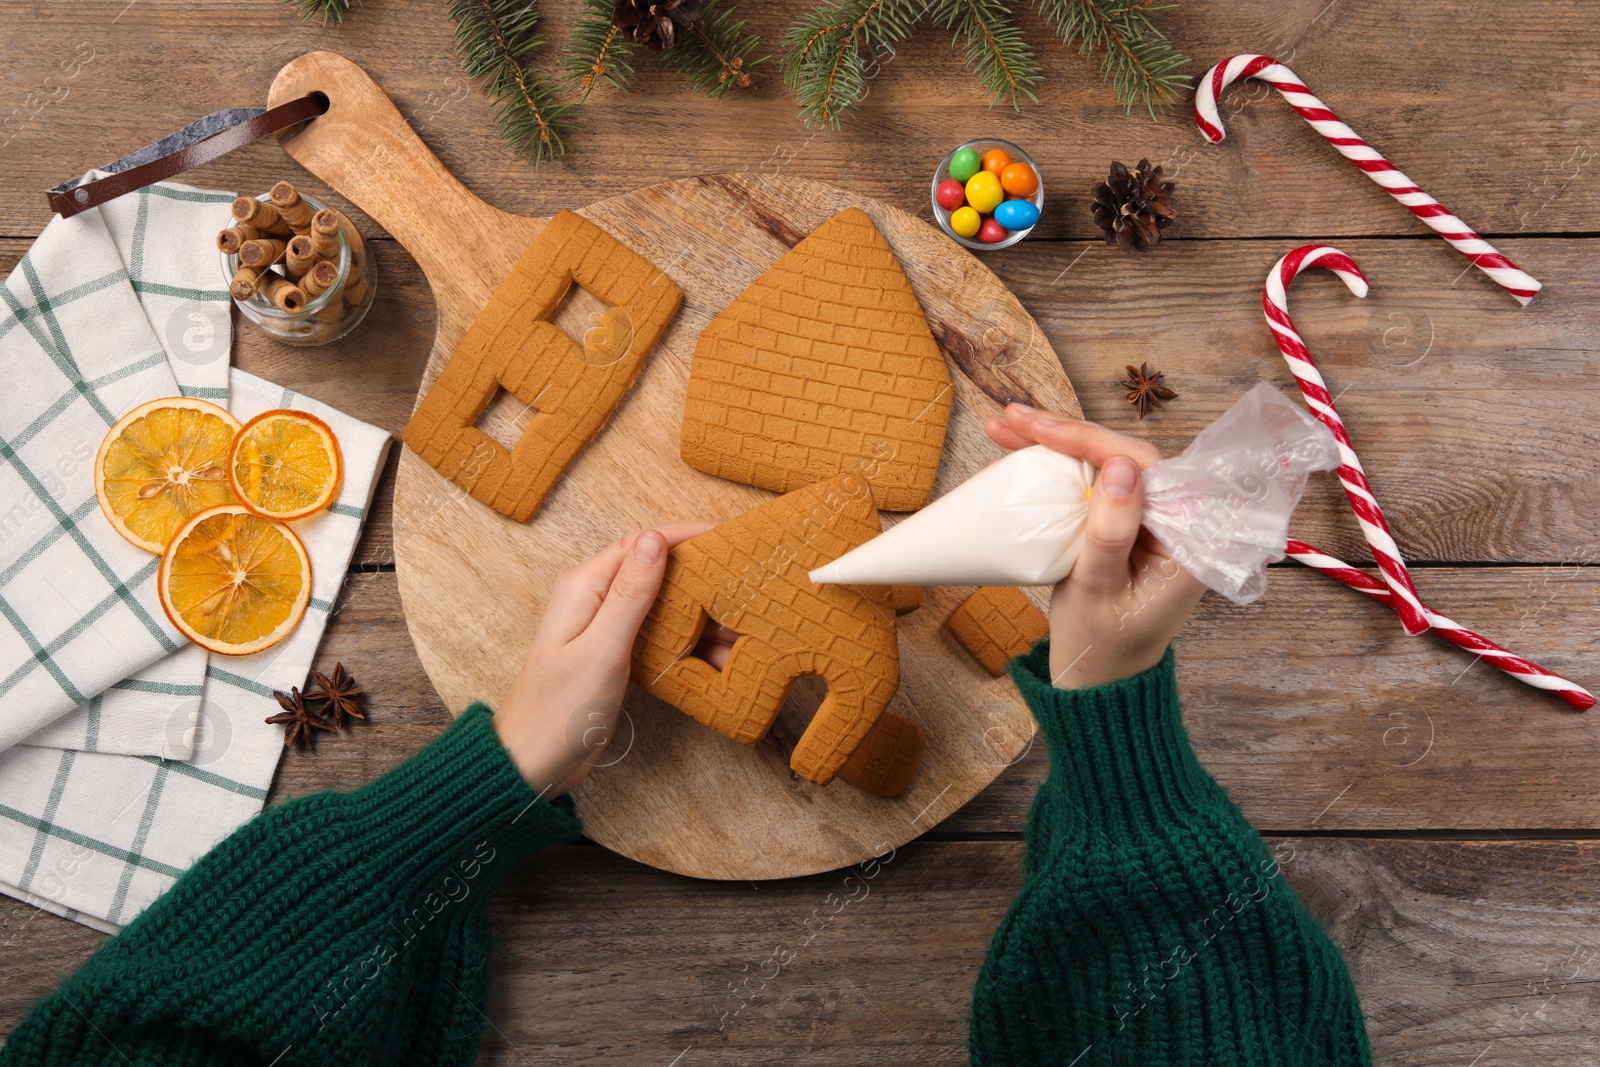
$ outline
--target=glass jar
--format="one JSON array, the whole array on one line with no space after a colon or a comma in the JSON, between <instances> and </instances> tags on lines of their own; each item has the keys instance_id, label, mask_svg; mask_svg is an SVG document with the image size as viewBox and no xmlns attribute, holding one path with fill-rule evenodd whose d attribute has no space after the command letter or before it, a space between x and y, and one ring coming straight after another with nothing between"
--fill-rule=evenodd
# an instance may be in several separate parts
<instances>
[{"instance_id":1,"label":"glass jar","mask_svg":"<svg viewBox=\"0 0 1600 1067\"><path fill-rule=\"evenodd\" d=\"M361 322L374 300L377 282L376 264L366 242L348 219L340 213L341 223L338 234L337 280L321 293L308 299L296 310L287 310L268 299L259 289L249 300L234 300L242 313L276 340L294 346L318 346L337 340L351 331ZM225 288L230 285L241 263L237 254L219 253ZM292 281L299 281L287 274L285 259L280 258L269 270ZM302 199L315 213L327 207L312 197L302 194ZM267 202L268 194L261 194L256 199Z\"/></svg>"}]
</instances>

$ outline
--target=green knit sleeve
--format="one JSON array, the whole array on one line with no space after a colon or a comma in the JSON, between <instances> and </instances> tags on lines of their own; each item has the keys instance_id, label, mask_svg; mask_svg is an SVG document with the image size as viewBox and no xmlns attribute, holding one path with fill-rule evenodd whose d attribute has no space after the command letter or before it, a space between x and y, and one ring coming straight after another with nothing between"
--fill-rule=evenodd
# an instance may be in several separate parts
<instances>
[{"instance_id":1,"label":"green knit sleeve","mask_svg":"<svg viewBox=\"0 0 1600 1067\"><path fill-rule=\"evenodd\" d=\"M399 767L352 793L319 793L271 808L224 840L28 1016L0 1051L0 1065L179 1064L471 1064L476 1055L487 994L489 939L487 904L497 884L519 861L545 846L576 837L581 829L570 797L547 803L526 786L494 732L489 708L474 704L429 746Z\"/></svg>"},{"instance_id":2,"label":"green knit sleeve","mask_svg":"<svg viewBox=\"0 0 1600 1067\"><path fill-rule=\"evenodd\" d=\"M1294 894L1280 870L1293 853L1273 851L1198 762L1183 725L1171 648L1157 665L1134 677L1091 689L1064 692L1050 686L1047 640L1012 664L1011 672L1039 725L1051 762L1025 828L1024 884L996 932L975 988L971 1018L971 1056L973 1065L1074 1064L1078 1067L1167 1064L1351 1067L1371 1062L1355 987L1338 950Z\"/></svg>"}]
</instances>

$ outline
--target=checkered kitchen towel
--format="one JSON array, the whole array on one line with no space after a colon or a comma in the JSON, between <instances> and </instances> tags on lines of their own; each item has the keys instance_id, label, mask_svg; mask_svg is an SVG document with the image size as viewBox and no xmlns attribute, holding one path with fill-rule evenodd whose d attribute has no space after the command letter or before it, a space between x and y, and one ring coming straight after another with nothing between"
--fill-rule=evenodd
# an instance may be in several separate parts
<instances>
[{"instance_id":1,"label":"checkered kitchen towel","mask_svg":"<svg viewBox=\"0 0 1600 1067\"><path fill-rule=\"evenodd\" d=\"M182 641L153 600L155 559L121 540L97 512L91 466L101 436L120 413L147 399L183 392L225 401L230 340L228 298L212 248L232 195L163 183L69 219L55 218L0 290L0 371L10 387L0 414L0 687L0 750L26 737L39 743L85 746L98 737L102 750L184 757L192 752L192 730L170 728L173 716L198 698L204 676L205 654Z\"/></svg>"},{"instance_id":2,"label":"checkered kitchen towel","mask_svg":"<svg viewBox=\"0 0 1600 1067\"><path fill-rule=\"evenodd\" d=\"M390 440L389 434L320 403L236 370L231 374L230 408L242 421L271 408L290 407L311 412L330 424L339 438L345 469L341 494L329 510L294 524L311 557L313 576L312 606L287 640L252 657L210 657L193 755L184 761L18 745L0 753L0 891L109 933L131 921L200 856L260 811L283 747L283 727L265 724L265 718L279 710L271 692L303 684L347 573Z\"/></svg>"}]
</instances>

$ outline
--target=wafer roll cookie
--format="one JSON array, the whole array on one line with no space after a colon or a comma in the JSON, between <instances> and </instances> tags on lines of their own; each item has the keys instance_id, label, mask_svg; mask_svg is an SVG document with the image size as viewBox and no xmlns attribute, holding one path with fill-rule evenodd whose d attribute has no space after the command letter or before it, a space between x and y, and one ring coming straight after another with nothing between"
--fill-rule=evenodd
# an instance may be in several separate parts
<instances>
[{"instance_id":1,"label":"wafer roll cookie","mask_svg":"<svg viewBox=\"0 0 1600 1067\"><path fill-rule=\"evenodd\" d=\"M312 239L308 235L300 234L289 240L285 253L285 266L291 277L298 279L309 271L317 260L313 247Z\"/></svg>"},{"instance_id":2,"label":"wafer roll cookie","mask_svg":"<svg viewBox=\"0 0 1600 1067\"><path fill-rule=\"evenodd\" d=\"M263 272L262 268L241 265L235 273L230 283L230 294L236 301L247 301L256 293Z\"/></svg>"},{"instance_id":3,"label":"wafer roll cookie","mask_svg":"<svg viewBox=\"0 0 1600 1067\"><path fill-rule=\"evenodd\" d=\"M318 296L336 283L339 276L336 264L329 260L318 260L299 282L309 299Z\"/></svg>"},{"instance_id":4,"label":"wafer roll cookie","mask_svg":"<svg viewBox=\"0 0 1600 1067\"><path fill-rule=\"evenodd\" d=\"M294 186L286 181L281 181L273 185L269 193L269 199L283 220L297 233L305 233L309 229L314 210L305 203Z\"/></svg>"},{"instance_id":5,"label":"wafer roll cookie","mask_svg":"<svg viewBox=\"0 0 1600 1067\"><path fill-rule=\"evenodd\" d=\"M236 221L250 225L264 232L286 238L292 235L292 228L282 218L274 206L247 196L239 196L233 201L232 214Z\"/></svg>"},{"instance_id":6,"label":"wafer roll cookie","mask_svg":"<svg viewBox=\"0 0 1600 1067\"><path fill-rule=\"evenodd\" d=\"M258 239L263 236L262 231L250 225L240 223L219 232L217 238L217 246L220 251L226 254L238 254L240 246L245 242Z\"/></svg>"},{"instance_id":7,"label":"wafer roll cookie","mask_svg":"<svg viewBox=\"0 0 1600 1067\"><path fill-rule=\"evenodd\" d=\"M278 275L269 273L262 276L259 288L263 296L280 309L287 312L296 312L303 309L308 299L303 290L288 279Z\"/></svg>"},{"instance_id":8,"label":"wafer roll cookie","mask_svg":"<svg viewBox=\"0 0 1600 1067\"><path fill-rule=\"evenodd\" d=\"M339 253L338 241L339 223L339 215L335 211L324 209L313 216L309 232L315 254L322 259L337 260Z\"/></svg>"},{"instance_id":9,"label":"wafer roll cookie","mask_svg":"<svg viewBox=\"0 0 1600 1067\"><path fill-rule=\"evenodd\" d=\"M346 305L353 306L363 303L367 297L369 290L369 283L364 279L358 277L346 283L343 293L343 297Z\"/></svg>"},{"instance_id":10,"label":"wafer roll cookie","mask_svg":"<svg viewBox=\"0 0 1600 1067\"><path fill-rule=\"evenodd\" d=\"M268 238L261 238L242 243L238 253L242 263L246 265L264 268L283 258L287 247L287 241Z\"/></svg>"}]
</instances>

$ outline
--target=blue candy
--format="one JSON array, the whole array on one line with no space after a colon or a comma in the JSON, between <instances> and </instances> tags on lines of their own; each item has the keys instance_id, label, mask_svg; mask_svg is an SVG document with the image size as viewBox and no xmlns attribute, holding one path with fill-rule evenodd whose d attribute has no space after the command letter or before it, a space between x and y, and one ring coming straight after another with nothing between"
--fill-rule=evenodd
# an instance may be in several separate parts
<instances>
[{"instance_id":1,"label":"blue candy","mask_svg":"<svg viewBox=\"0 0 1600 1067\"><path fill-rule=\"evenodd\" d=\"M1040 209L1028 199L1011 199L1003 202L996 207L993 214L996 221L1008 230L1014 231L1029 229L1040 219Z\"/></svg>"}]
</instances>

